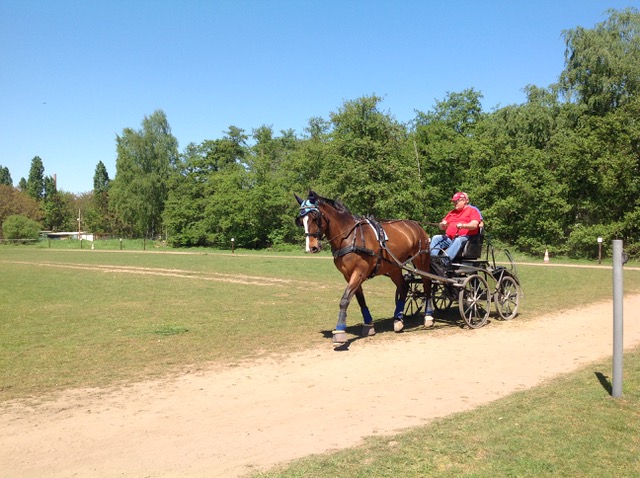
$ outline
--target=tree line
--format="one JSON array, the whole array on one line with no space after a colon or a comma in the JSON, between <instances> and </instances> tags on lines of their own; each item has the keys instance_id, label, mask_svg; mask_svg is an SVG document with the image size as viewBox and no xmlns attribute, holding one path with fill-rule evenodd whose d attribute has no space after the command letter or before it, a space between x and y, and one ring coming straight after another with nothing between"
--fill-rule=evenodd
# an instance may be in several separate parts
<instances>
[{"instance_id":1,"label":"tree line","mask_svg":"<svg viewBox=\"0 0 640 478\"><path fill-rule=\"evenodd\" d=\"M238 247L261 248L300 243L303 237L292 221L298 210L292 193L305 194L311 187L324 196L341 199L353 213L379 218L409 218L424 222L438 222L447 210L452 193L463 189L482 211L491 237L527 253L540 254L545 251L583 258L596 255L596 238L624 240L627 251L634 256L640 252L640 13L634 8L608 11L608 18L591 29L580 27L563 32L566 63L555 84L544 87L526 86L526 102L483 111L481 93L473 88L448 93L427 112L418 111L409 123L398 122L376 94L346 101L326 118L312 117L301 134L264 125L249 132L231 125L221 138L188 144L181 153L162 109L144 117L140 129L126 128L117 137L116 177L110 179L102 161L96 167L93 192L79 196L57 191L53 180L43 175L42 160L34 157L28 181L22 179L17 189L11 186L9 171L0 166L0 199L10 198L14 207L0 207L0 221L13 211L39 221L48 229L76 227L79 210L85 231L133 237L165 237L173 247L211 246L228 248L232 237Z\"/></svg>"}]
</instances>

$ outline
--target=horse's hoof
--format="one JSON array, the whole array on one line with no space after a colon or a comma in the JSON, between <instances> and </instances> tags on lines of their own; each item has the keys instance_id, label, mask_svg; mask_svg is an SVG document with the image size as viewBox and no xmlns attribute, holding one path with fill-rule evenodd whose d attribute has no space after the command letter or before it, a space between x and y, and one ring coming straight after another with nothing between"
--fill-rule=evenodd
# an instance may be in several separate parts
<instances>
[{"instance_id":1,"label":"horse's hoof","mask_svg":"<svg viewBox=\"0 0 640 478\"><path fill-rule=\"evenodd\" d=\"M424 319L424 327L426 328L430 328L434 326L434 321L433 317L429 316L425 316Z\"/></svg>"},{"instance_id":2,"label":"horse's hoof","mask_svg":"<svg viewBox=\"0 0 640 478\"><path fill-rule=\"evenodd\" d=\"M373 324L363 324L361 334L362 337L366 337L373 336L376 334L375 328L374 328Z\"/></svg>"},{"instance_id":3,"label":"horse's hoof","mask_svg":"<svg viewBox=\"0 0 640 478\"><path fill-rule=\"evenodd\" d=\"M397 332L401 332L403 329L404 325L403 320L399 319L396 319L394 322L394 331Z\"/></svg>"},{"instance_id":4,"label":"horse's hoof","mask_svg":"<svg viewBox=\"0 0 640 478\"><path fill-rule=\"evenodd\" d=\"M345 331L334 330L333 333L333 343L338 345L343 344L348 342L347 336Z\"/></svg>"}]
</instances>

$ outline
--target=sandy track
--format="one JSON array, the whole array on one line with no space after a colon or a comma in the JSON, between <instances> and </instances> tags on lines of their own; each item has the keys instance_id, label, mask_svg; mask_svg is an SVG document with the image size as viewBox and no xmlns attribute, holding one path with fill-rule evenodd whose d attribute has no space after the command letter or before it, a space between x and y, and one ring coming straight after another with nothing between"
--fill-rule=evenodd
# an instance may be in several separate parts
<instances>
[{"instance_id":1,"label":"sandy track","mask_svg":"<svg viewBox=\"0 0 640 478\"><path fill-rule=\"evenodd\" d=\"M0 477L235 477L294 458L357 444L365 436L391 433L406 427L423 424L434 418L473 408L612 354L612 304L608 302L549 316L530 322L495 322L480 330L414 330L385 340L380 336L354 342L348 351L336 352L329 345L280 358L263 360L233 368L218 368L187 374L174 379L144 382L123 389L103 390L72 390L32 408L13 402L0 408ZM625 348L640 345L640 295L625 298ZM594 370L609 376L610 370Z\"/></svg>"},{"instance_id":2,"label":"sandy track","mask_svg":"<svg viewBox=\"0 0 640 478\"><path fill-rule=\"evenodd\" d=\"M24 264L32 266L89 271L107 273L114 273L148 275L183 278L208 281L232 283L255 286L264 286L271 287L276 286L289 287L293 285L299 285L301 281L295 281L292 279L286 279L261 276L254 276L235 273L231 274L208 272L198 272L189 270L128 266L85 264L78 263L70 264L65 264L54 262L3 261L0 261L0 263L19 264Z\"/></svg>"}]
</instances>

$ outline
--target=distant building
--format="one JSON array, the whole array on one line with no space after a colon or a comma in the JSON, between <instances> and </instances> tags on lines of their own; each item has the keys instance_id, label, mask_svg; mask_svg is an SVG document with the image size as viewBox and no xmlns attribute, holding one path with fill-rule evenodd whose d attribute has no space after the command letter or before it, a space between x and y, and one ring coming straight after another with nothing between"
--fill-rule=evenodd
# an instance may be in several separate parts
<instances>
[{"instance_id":1,"label":"distant building","mask_svg":"<svg viewBox=\"0 0 640 478\"><path fill-rule=\"evenodd\" d=\"M40 235L49 239L58 240L76 239L75 240L80 239L90 241L94 241L94 235L79 231L69 232L60 232L42 231Z\"/></svg>"}]
</instances>

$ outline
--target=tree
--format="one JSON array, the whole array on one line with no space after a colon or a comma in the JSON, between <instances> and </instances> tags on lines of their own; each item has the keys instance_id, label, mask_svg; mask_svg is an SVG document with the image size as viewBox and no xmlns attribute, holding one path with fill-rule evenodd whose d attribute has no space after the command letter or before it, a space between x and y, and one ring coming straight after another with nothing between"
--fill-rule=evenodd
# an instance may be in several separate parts
<instances>
[{"instance_id":1,"label":"tree","mask_svg":"<svg viewBox=\"0 0 640 478\"><path fill-rule=\"evenodd\" d=\"M407 137L406 128L395 120L390 114L379 109L380 97L373 95L346 102L337 112L331 113L332 129L331 133L330 152L323 158L321 180L327 189L323 195L340 197L355 213L373 215L379 218L389 218L393 216L405 196L404 192L411 178L410 173L412 165L403 159Z\"/></svg>"},{"instance_id":2,"label":"tree","mask_svg":"<svg viewBox=\"0 0 640 478\"><path fill-rule=\"evenodd\" d=\"M93 180L93 187L94 193L102 193L107 192L110 184L109 176L106 168L103 162L100 160L96 167Z\"/></svg>"},{"instance_id":3,"label":"tree","mask_svg":"<svg viewBox=\"0 0 640 478\"><path fill-rule=\"evenodd\" d=\"M581 27L563 32L566 46L565 57L565 67L560 76L558 87L569 98L585 104L593 114L601 115L624 104L640 91L640 12L634 8L627 8L621 11L609 10L609 19L596 25L594 29L586 29Z\"/></svg>"},{"instance_id":4,"label":"tree","mask_svg":"<svg viewBox=\"0 0 640 478\"><path fill-rule=\"evenodd\" d=\"M33 198L40 201L44 195L44 168L42 160L39 156L35 156L32 160L28 179L26 183L26 192Z\"/></svg>"},{"instance_id":5,"label":"tree","mask_svg":"<svg viewBox=\"0 0 640 478\"><path fill-rule=\"evenodd\" d=\"M244 201L249 215L253 217L251 221L253 238L250 246L262 246L282 243L291 236L290 217L291 210L288 206L292 199L287 170L298 148L298 140L293 129L279 131L281 136L274 136L272 128L268 126L263 126L253 131L253 137L256 143L251 149L251 154L248 161L251 186L250 190L246 191Z\"/></svg>"},{"instance_id":6,"label":"tree","mask_svg":"<svg viewBox=\"0 0 640 478\"><path fill-rule=\"evenodd\" d=\"M482 94L472 89L467 89L460 93L448 92L444 100L437 101L432 111L425 113L418 111L414 122L415 128L411 138L415 157L414 162L419 172L419 177L422 193L422 209L424 217L431 222L439 222L448 208L449 200L454 192L462 189L473 195L475 187L474 177L469 172L472 167L472 146L477 139L476 130L484 117L481 106Z\"/></svg>"},{"instance_id":7,"label":"tree","mask_svg":"<svg viewBox=\"0 0 640 478\"><path fill-rule=\"evenodd\" d=\"M84 217L87 230L97 233L105 233L111 231L113 222L109 208L109 191L111 184L107 170L101 160L96 167L93 180L93 190L91 194L91 198L84 211Z\"/></svg>"},{"instance_id":8,"label":"tree","mask_svg":"<svg viewBox=\"0 0 640 478\"><path fill-rule=\"evenodd\" d=\"M116 175L110 189L110 202L117 217L123 224L123 230L139 236L152 237L158 234L162 227L162 215L168 195L168 184L169 178L178 161L178 145L163 111L157 110L150 116L143 118L141 129L137 131L130 128L124 128L122 136L117 136Z\"/></svg>"},{"instance_id":9,"label":"tree","mask_svg":"<svg viewBox=\"0 0 640 478\"><path fill-rule=\"evenodd\" d=\"M314 117L308 120L308 126L304 129L305 137L297 142L296 148L290 152L284 160L280 173L289 188L303 195L308 189L325 189L322 182L322 173L324 165L332 162L333 152L331 146L331 122L318 117Z\"/></svg>"},{"instance_id":10,"label":"tree","mask_svg":"<svg viewBox=\"0 0 640 478\"><path fill-rule=\"evenodd\" d=\"M436 102L435 106L433 111L427 114L418 112L417 117L417 124L429 124L435 122L441 122L445 124L455 132L462 135L469 135L473 130L475 126L482 116L482 108L481 101L484 95L472 88L468 88L459 93L453 92L448 92L444 100Z\"/></svg>"},{"instance_id":11,"label":"tree","mask_svg":"<svg viewBox=\"0 0 640 478\"><path fill-rule=\"evenodd\" d=\"M73 225L73 229L77 228L77 223L70 221L71 217L76 215L70 210L67 198L57 190L56 184L54 178L48 175L44 179L44 196L42 202L45 215L44 221L44 225L48 230L58 231L68 229Z\"/></svg>"},{"instance_id":12,"label":"tree","mask_svg":"<svg viewBox=\"0 0 640 478\"><path fill-rule=\"evenodd\" d=\"M8 168L6 167L2 167L0 164L0 185L7 185L12 186L13 184L11 176Z\"/></svg>"},{"instance_id":13,"label":"tree","mask_svg":"<svg viewBox=\"0 0 640 478\"><path fill-rule=\"evenodd\" d=\"M172 245L181 247L215 245L228 245L231 236L227 237L227 233L232 234L221 226L222 221L230 222L231 218L219 218L212 205L219 200L229 200L240 208L244 207L245 202L241 196L242 190L249 186L242 178L248 176L248 167L245 160L249 150L246 144L248 137L243 130L231 125L222 139L204 141L198 145L192 143L187 146L170 180L169 194L163 217L168 233L169 241ZM234 178L226 194L220 196L223 183L229 177ZM235 193L235 197L230 197L230 193Z\"/></svg>"}]
</instances>

